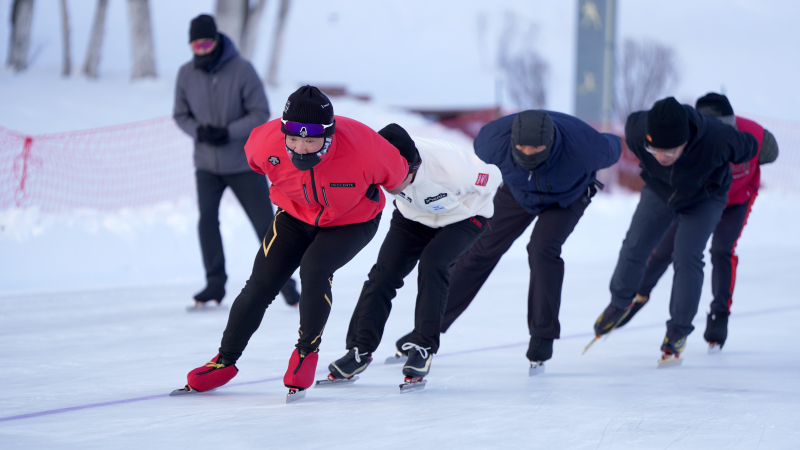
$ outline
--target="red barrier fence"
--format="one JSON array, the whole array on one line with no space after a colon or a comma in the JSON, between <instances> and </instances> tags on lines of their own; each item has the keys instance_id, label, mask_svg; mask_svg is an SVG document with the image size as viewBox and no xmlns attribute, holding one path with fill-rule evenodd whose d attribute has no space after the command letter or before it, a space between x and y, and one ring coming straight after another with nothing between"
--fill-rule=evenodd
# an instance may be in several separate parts
<instances>
[{"instance_id":1,"label":"red barrier fence","mask_svg":"<svg viewBox=\"0 0 800 450\"><path fill-rule=\"evenodd\" d=\"M170 116L145 121L110 127L62 133L28 136L0 126L0 210L18 207L37 207L44 212L62 212L80 208L107 210L150 205L195 194L191 140L174 123ZM762 167L763 190L791 193L800 193L800 123L753 116L744 116L757 121L775 135L781 151L777 162ZM618 164L601 174L601 180L634 189L641 188L637 159L626 149ZM621 124L615 124L614 131L621 135Z\"/></svg>"},{"instance_id":2,"label":"red barrier fence","mask_svg":"<svg viewBox=\"0 0 800 450\"><path fill-rule=\"evenodd\" d=\"M36 206L45 212L60 212L80 208L107 210L148 205L194 194L194 173L192 157L192 141L176 126L170 116L117 126L63 133L27 136L0 126L0 209Z\"/></svg>"}]
</instances>

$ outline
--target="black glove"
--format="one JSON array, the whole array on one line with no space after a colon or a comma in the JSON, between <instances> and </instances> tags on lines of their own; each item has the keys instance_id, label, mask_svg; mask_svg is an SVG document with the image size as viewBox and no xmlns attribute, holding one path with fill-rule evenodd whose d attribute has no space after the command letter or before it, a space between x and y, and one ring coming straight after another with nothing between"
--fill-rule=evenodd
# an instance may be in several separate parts
<instances>
[{"instance_id":1,"label":"black glove","mask_svg":"<svg viewBox=\"0 0 800 450\"><path fill-rule=\"evenodd\" d=\"M201 125L196 129L197 139L200 142L205 142L217 146L226 145L229 141L229 134L226 127L217 127L210 125Z\"/></svg>"}]
</instances>

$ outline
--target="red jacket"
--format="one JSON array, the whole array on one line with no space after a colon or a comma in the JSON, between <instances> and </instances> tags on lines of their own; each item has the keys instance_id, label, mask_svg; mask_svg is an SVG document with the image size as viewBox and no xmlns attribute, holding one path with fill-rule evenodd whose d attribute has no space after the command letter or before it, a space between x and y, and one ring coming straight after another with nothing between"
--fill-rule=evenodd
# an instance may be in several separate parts
<instances>
[{"instance_id":1,"label":"red jacket","mask_svg":"<svg viewBox=\"0 0 800 450\"><path fill-rule=\"evenodd\" d=\"M280 119L276 119L254 129L244 147L250 167L258 173L267 175L272 184L270 192L272 202L292 216L311 225L326 227L366 222L377 216L384 208L385 197L379 186L392 190L402 183L408 174L408 165L397 149L369 127L355 120L336 115L336 130L329 149L318 164L308 171L301 171L295 168L287 151L283 134L280 129Z\"/></svg>"},{"instance_id":2,"label":"red jacket","mask_svg":"<svg viewBox=\"0 0 800 450\"><path fill-rule=\"evenodd\" d=\"M764 128L755 122L751 120L740 117L736 117L736 123L739 131L747 132L753 135L758 141L758 151L755 157L744 163L731 165L733 178L731 187L728 196L728 206L746 203L753 197L757 195L760 184L760 168L758 163L764 136Z\"/></svg>"}]
</instances>

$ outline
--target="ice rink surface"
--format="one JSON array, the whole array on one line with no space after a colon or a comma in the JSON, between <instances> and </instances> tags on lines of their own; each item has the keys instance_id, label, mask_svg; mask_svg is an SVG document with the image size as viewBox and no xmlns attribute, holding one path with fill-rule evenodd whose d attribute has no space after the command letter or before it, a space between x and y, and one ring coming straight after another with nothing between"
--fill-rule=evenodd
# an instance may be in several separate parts
<instances>
[{"instance_id":1,"label":"ice rink surface","mask_svg":"<svg viewBox=\"0 0 800 450\"><path fill-rule=\"evenodd\" d=\"M238 364L240 371L227 387L203 395L168 397L170 391L184 386L186 373L214 357L227 319L227 311L186 314L184 309L198 285L0 295L0 337L4 366L0 374L0 440L2 449L181 448L344 448L795 449L800 447L800 312L796 228L798 209L794 200L764 196L757 203L738 249L741 260L728 341L720 354L708 356L702 336L710 297L710 263L706 268L706 285L681 367L656 369L667 316L671 270L654 290L650 303L628 324L580 355L592 336L592 323L608 302L608 282L636 200L634 196L598 196L564 248L566 270L561 313L562 334L543 375L528 377L526 309L527 272L526 237L518 240L497 268L474 302L444 336L424 390L400 395L401 367L382 363L393 351L393 342L412 328L416 272L411 273L397 299L374 362L353 386L309 390L305 399L286 405L282 378L297 336L298 312L277 298ZM346 329L362 283L388 227L386 216L374 241L334 278L334 304L321 347L317 378L327 375L327 364L343 355ZM232 302L244 281L229 280L227 303ZM66 241L50 257L69 258L72 251ZM38 255L45 271L48 266L46 255Z\"/></svg>"}]
</instances>

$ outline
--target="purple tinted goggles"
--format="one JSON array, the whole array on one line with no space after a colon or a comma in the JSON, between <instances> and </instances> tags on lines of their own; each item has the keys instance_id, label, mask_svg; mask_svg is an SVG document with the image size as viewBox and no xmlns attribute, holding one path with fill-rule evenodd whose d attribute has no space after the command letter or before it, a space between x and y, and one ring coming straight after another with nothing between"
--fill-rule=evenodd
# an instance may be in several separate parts
<instances>
[{"instance_id":1,"label":"purple tinted goggles","mask_svg":"<svg viewBox=\"0 0 800 450\"><path fill-rule=\"evenodd\" d=\"M287 131L295 135L303 137L311 136L311 137L323 134L327 128L333 126L333 123L325 125L326 124L308 124L291 121L287 121L281 118L281 121Z\"/></svg>"}]
</instances>

